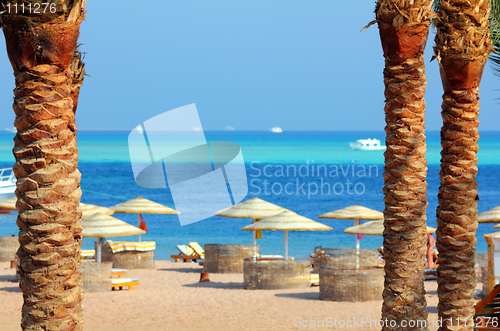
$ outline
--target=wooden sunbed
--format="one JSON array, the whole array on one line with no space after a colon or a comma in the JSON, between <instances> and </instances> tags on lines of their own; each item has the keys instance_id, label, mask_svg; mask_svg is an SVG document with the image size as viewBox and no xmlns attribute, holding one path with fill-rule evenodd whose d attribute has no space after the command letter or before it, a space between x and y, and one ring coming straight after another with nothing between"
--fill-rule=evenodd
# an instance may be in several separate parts
<instances>
[{"instance_id":1,"label":"wooden sunbed","mask_svg":"<svg viewBox=\"0 0 500 331\"><path fill-rule=\"evenodd\" d=\"M176 255L171 255L171 258L173 258L175 262L180 262L178 261L182 260L185 262L192 261L196 262L197 260L201 260L203 259L200 255L196 254L192 248L186 245L176 245L177 249L179 250L180 254Z\"/></svg>"},{"instance_id":2,"label":"wooden sunbed","mask_svg":"<svg viewBox=\"0 0 500 331\"><path fill-rule=\"evenodd\" d=\"M82 250L81 253L81 258L84 259L94 259L95 257L95 250Z\"/></svg>"},{"instance_id":3,"label":"wooden sunbed","mask_svg":"<svg viewBox=\"0 0 500 331\"><path fill-rule=\"evenodd\" d=\"M496 331L500 330L497 323L500 316L500 285L496 285L490 293L483 297L475 306L475 311L474 322L476 323L474 329L478 331L483 330Z\"/></svg>"},{"instance_id":4,"label":"wooden sunbed","mask_svg":"<svg viewBox=\"0 0 500 331\"><path fill-rule=\"evenodd\" d=\"M204 258L204 253L205 253L203 248L196 242L189 242L188 245L194 252L194 254L199 256L202 258Z\"/></svg>"},{"instance_id":5,"label":"wooden sunbed","mask_svg":"<svg viewBox=\"0 0 500 331\"><path fill-rule=\"evenodd\" d=\"M139 278L115 278L117 279L112 279L111 284L112 291L119 287L119 290L122 290L123 287L128 287L129 290L133 290L133 286L135 285L139 285Z\"/></svg>"},{"instance_id":6,"label":"wooden sunbed","mask_svg":"<svg viewBox=\"0 0 500 331\"><path fill-rule=\"evenodd\" d=\"M127 274L127 269L115 268L113 268L111 272L111 276L117 276L117 278L120 278L126 274Z\"/></svg>"},{"instance_id":7,"label":"wooden sunbed","mask_svg":"<svg viewBox=\"0 0 500 331\"><path fill-rule=\"evenodd\" d=\"M202 259L200 256L196 255L171 255L171 258L173 258L175 262L180 262L178 261L182 260L185 262L191 261L197 262L197 260L201 260Z\"/></svg>"}]
</instances>

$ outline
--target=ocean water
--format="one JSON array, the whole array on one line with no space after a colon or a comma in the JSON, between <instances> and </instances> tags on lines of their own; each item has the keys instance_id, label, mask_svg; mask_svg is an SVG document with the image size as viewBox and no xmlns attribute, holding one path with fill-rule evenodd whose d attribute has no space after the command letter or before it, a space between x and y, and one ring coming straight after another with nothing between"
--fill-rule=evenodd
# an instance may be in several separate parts
<instances>
[{"instance_id":1,"label":"ocean water","mask_svg":"<svg viewBox=\"0 0 500 331\"><path fill-rule=\"evenodd\" d=\"M385 132L286 132L279 134L269 132L205 131L207 141L232 141L240 145L245 163L249 185L249 192L246 199L258 197L330 226L334 230L321 232L289 232L289 256L301 257L311 254L315 246L332 247L354 247L354 236L342 233L344 229L352 225L352 220L318 220L317 215L356 204L382 211L384 207L382 190L383 186L383 151L354 151L349 146L349 142L364 138L377 138L384 142ZM128 132L122 131L78 131L79 168L82 173L82 202L105 206L111 206L140 196L175 208L169 189L148 189L140 187L135 183L129 159L127 142ZM156 259L168 259L176 250L175 245L196 241L201 244L252 244L251 232L240 230L252 220L215 217L181 227L177 215L155 215L147 214L143 216L149 230L141 240L152 240L157 242ZM480 140L478 184L480 200L478 204L479 213L500 205L500 191L498 180L500 173L500 132L482 132ZM428 154L428 225L435 227L439 175L440 145L438 132L428 132L427 136ZM259 242L262 254L283 254L283 232L266 231ZM0 132L0 167L11 167L15 161L11 152L13 133ZM16 235L18 230L15 224L16 212L0 215L0 235ZM487 248L483 234L494 232L493 224L480 224L476 235L478 252L486 254ZM382 236L366 236L361 241L361 248L375 248L382 245ZM137 216L133 214L115 214L114 216L133 225L137 225ZM95 239L84 238L83 249L92 249ZM136 237L108 238L115 240L135 240Z\"/></svg>"}]
</instances>

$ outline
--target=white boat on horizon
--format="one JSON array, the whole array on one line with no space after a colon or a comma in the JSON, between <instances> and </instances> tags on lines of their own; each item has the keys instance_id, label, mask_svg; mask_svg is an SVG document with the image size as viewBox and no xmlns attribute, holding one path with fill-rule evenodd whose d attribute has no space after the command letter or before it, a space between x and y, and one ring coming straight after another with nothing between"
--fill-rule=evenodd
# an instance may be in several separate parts
<instances>
[{"instance_id":1,"label":"white boat on horizon","mask_svg":"<svg viewBox=\"0 0 500 331\"><path fill-rule=\"evenodd\" d=\"M279 127L274 127L270 129L271 132L276 133L281 133L284 131Z\"/></svg>"},{"instance_id":2,"label":"white boat on horizon","mask_svg":"<svg viewBox=\"0 0 500 331\"><path fill-rule=\"evenodd\" d=\"M355 142L356 143L350 142L349 144L352 149L357 150L372 150L370 151L377 150L385 150L386 146L385 145L381 145L380 140L376 139L360 139Z\"/></svg>"},{"instance_id":3,"label":"white boat on horizon","mask_svg":"<svg viewBox=\"0 0 500 331\"><path fill-rule=\"evenodd\" d=\"M5 169L0 169L0 201L2 201L13 198L15 197L16 183L16 178L13 172L12 168L3 168Z\"/></svg>"}]
</instances>

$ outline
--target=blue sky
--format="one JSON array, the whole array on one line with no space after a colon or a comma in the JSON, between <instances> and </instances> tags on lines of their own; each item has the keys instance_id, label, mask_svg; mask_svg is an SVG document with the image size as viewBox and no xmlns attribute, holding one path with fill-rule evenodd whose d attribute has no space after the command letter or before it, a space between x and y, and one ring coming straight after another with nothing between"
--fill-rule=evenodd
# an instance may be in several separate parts
<instances>
[{"instance_id":1,"label":"blue sky","mask_svg":"<svg viewBox=\"0 0 500 331\"><path fill-rule=\"evenodd\" d=\"M230 125L237 130L266 130L277 125L287 130L384 130L383 68L384 64L377 25L361 32L361 28L374 18L374 1L282 0L203 1L199 0L149 1L147 5L136 1L88 0L87 17L81 28L81 50L86 52L87 77L82 88L77 116L77 124L80 129L132 129L140 123L165 111L196 102L204 129L220 130ZM481 130L497 130L500 119L500 81L487 64L481 86ZM426 53L427 77L427 130L439 130L441 125L440 109L442 89L436 61L430 63L435 33L431 31ZM3 128L11 127L14 119L11 105L14 85L12 71L6 55L4 40L0 38L0 70L3 74L0 83L0 102Z\"/></svg>"}]
</instances>

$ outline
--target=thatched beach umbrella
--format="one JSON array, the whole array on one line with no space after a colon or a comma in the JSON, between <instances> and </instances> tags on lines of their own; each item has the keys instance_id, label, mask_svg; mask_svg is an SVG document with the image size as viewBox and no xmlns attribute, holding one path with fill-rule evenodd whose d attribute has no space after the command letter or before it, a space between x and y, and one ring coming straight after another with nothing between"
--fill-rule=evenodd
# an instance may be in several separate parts
<instances>
[{"instance_id":1,"label":"thatched beach umbrella","mask_svg":"<svg viewBox=\"0 0 500 331\"><path fill-rule=\"evenodd\" d=\"M0 201L0 210L8 210L15 211L16 209L16 207L17 197L9 199L2 201Z\"/></svg>"},{"instance_id":2,"label":"thatched beach umbrella","mask_svg":"<svg viewBox=\"0 0 500 331\"><path fill-rule=\"evenodd\" d=\"M139 197L109 208L113 209L117 213L127 213L138 214L138 225L139 227L142 220L142 214L180 214L180 212L173 209L152 201L141 197ZM139 234L138 239L140 243L141 237Z\"/></svg>"},{"instance_id":3,"label":"thatched beach umbrella","mask_svg":"<svg viewBox=\"0 0 500 331\"><path fill-rule=\"evenodd\" d=\"M80 208L82 212L82 218L88 217L88 216L99 213L107 215L112 215L115 211L109 208L90 204L80 203Z\"/></svg>"},{"instance_id":4,"label":"thatched beach umbrella","mask_svg":"<svg viewBox=\"0 0 500 331\"><path fill-rule=\"evenodd\" d=\"M284 260L288 260L288 231L323 231L332 230L332 228L310 219L299 215L289 210L286 210L274 216L252 224L242 228L242 230L257 231L255 230L268 231L284 231Z\"/></svg>"},{"instance_id":5,"label":"thatched beach umbrella","mask_svg":"<svg viewBox=\"0 0 500 331\"><path fill-rule=\"evenodd\" d=\"M82 219L82 225L83 229L82 234L83 237L88 237L101 238L97 240L96 255L96 261L101 263L101 242L102 238L109 237L127 236L144 234L146 232L125 222L111 216L100 213L97 213Z\"/></svg>"},{"instance_id":6,"label":"thatched beach umbrella","mask_svg":"<svg viewBox=\"0 0 500 331\"><path fill-rule=\"evenodd\" d=\"M478 215L478 223L500 223L500 206L494 208L482 213Z\"/></svg>"},{"instance_id":7,"label":"thatched beach umbrella","mask_svg":"<svg viewBox=\"0 0 500 331\"><path fill-rule=\"evenodd\" d=\"M384 227L383 220L378 220L380 221L373 221L367 222L363 224L350 227L345 229L344 232L350 234L376 235L383 235ZM427 234L431 234L435 232L436 228L431 227L427 226Z\"/></svg>"},{"instance_id":8,"label":"thatched beach umbrella","mask_svg":"<svg viewBox=\"0 0 500 331\"><path fill-rule=\"evenodd\" d=\"M216 216L228 217L233 218L245 218L254 219L253 223L258 223L261 219L269 217L274 216L284 211L285 209L281 207L258 198L252 198L252 199L245 201L228 208L222 210L215 213ZM256 245L256 239L260 239L262 237L257 238L257 232L253 230L253 245Z\"/></svg>"},{"instance_id":9,"label":"thatched beach umbrella","mask_svg":"<svg viewBox=\"0 0 500 331\"><path fill-rule=\"evenodd\" d=\"M353 205L339 210L334 211L318 216L318 218L329 219L354 219L354 226L360 225L360 220L383 220L384 218L383 213L378 211L361 206L357 205ZM355 241L356 245L356 249L359 249L359 239L357 234Z\"/></svg>"},{"instance_id":10,"label":"thatched beach umbrella","mask_svg":"<svg viewBox=\"0 0 500 331\"><path fill-rule=\"evenodd\" d=\"M350 227L345 229L344 232L349 234L353 234L360 235L358 234L367 235L383 235L384 229L384 223L382 219L377 221L373 221L367 222L363 224ZM435 232L437 228L427 227L427 233L430 234ZM359 250L359 247L356 248Z\"/></svg>"}]
</instances>

